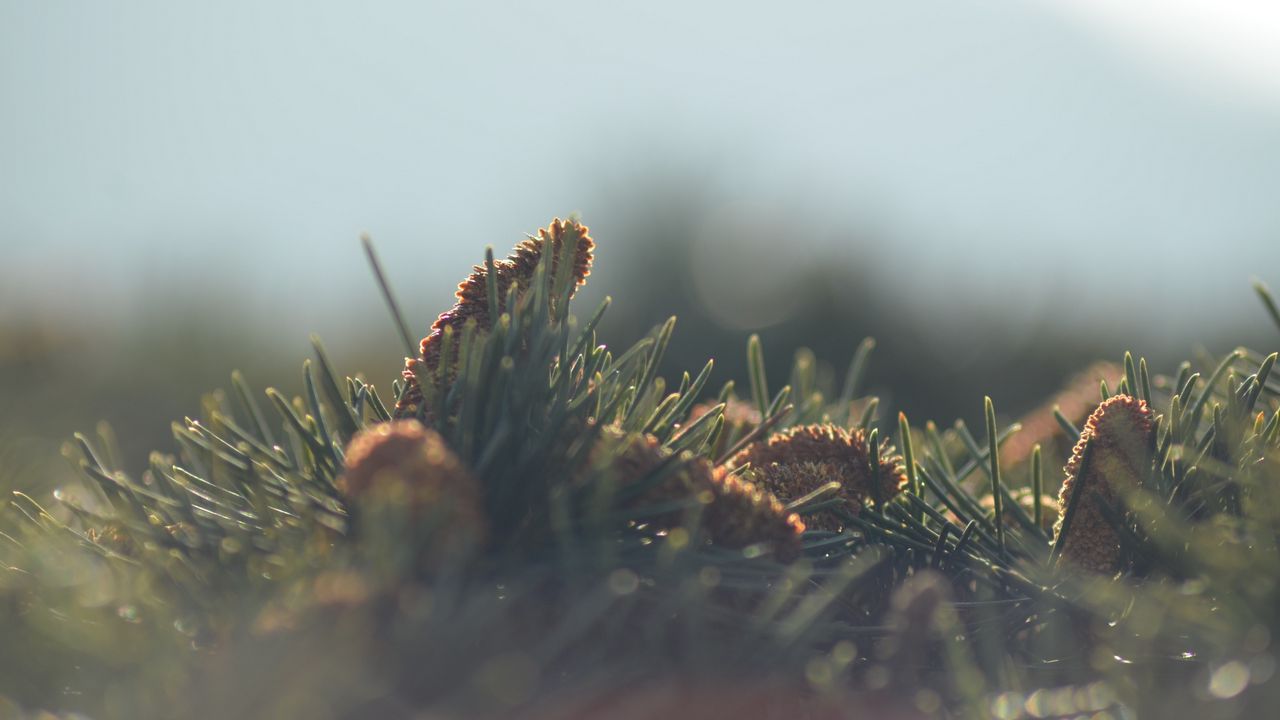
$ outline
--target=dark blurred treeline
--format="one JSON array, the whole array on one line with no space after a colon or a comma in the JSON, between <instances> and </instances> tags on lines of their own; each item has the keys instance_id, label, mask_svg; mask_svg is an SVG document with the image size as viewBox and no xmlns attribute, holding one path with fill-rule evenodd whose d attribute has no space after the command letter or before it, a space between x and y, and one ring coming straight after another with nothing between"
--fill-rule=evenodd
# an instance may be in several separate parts
<instances>
[{"instance_id":1,"label":"dark blurred treeline","mask_svg":"<svg viewBox=\"0 0 1280 720\"><path fill-rule=\"evenodd\" d=\"M291 396L302 391L302 362L310 351L305 327L286 336L272 335L248 313L237 316L210 310L207 304L192 302L158 306L115 328L80 324L68 317L0 317L0 483L20 474L35 461L41 471L62 477L68 463L47 462L76 431L94 437L103 423L113 432L123 466L133 472L143 470L150 450L172 451L171 422L200 414L202 398L211 391L230 390L230 373L238 368L258 391L273 386ZM401 345L392 333L372 332L341 338L331 352L346 373L361 371L387 389L401 361ZM378 329L392 327L379 322Z\"/></svg>"},{"instance_id":2,"label":"dark blurred treeline","mask_svg":"<svg viewBox=\"0 0 1280 720\"><path fill-rule=\"evenodd\" d=\"M1008 308L983 306L971 299L973 268L957 267L941 307L923 309L903 301L914 290L909 269L890 268L875 231L849 221L806 222L804 201L757 211L750 203L733 203L734 220L722 222L714 200L690 190L694 182L665 184L658 179L622 187L588 218L596 234L609 238L597 272L584 298L586 305L608 292L614 300L601 331L612 343L627 344L672 314L680 318L662 370L670 380L686 370L694 374L710 356L716 358L716 387L732 377L746 393L746 338L754 331L762 338L771 389L786 383L796 348L809 347L838 390L858 343L868 335L877 341L867 378L868 391L881 397L880 418L894 418L900 409L916 420L933 419L943 426L962 418L972 427L981 427L984 394L992 397L1001 416L1012 421L1053 395L1068 379L1097 359L1120 362L1126 349L1147 358L1153 372L1173 373L1180 362L1221 354L1241 344L1269 352L1277 345L1274 330L1261 306L1248 317L1226 317L1211 327L1185 326L1175 316L1155 325L1139 325L1122 314L1080 320L1067 316L1072 297L1029 320L1012 291ZM698 244L721 250L752 242L756 246L756 265L705 257ZM767 296L751 302L763 322L755 328L749 314L737 313L737 326L724 323L725 305L752 296L757 287ZM1055 267L1028 265L1026 257L1010 258L1008 275L1054 278ZM828 249L820 256L804 255L808 240L797 235L822 231ZM800 263L781 285L769 278L771 260ZM736 288L731 297L721 297L707 288ZM782 318L771 312L778 305L786 308ZM1246 295L1252 291L1243 280L1239 292Z\"/></svg>"},{"instance_id":3,"label":"dark blurred treeline","mask_svg":"<svg viewBox=\"0 0 1280 720\"><path fill-rule=\"evenodd\" d=\"M695 189L700 181L686 176L656 174L646 179L604 182L584 217L601 243L596 269L578 304L577 315L586 316L606 293L614 301L599 331L602 342L625 347L672 314L680 317L662 371L674 383L684 370L695 374L709 357L717 360L711 390L734 378L745 394L746 338L754 331L763 339L771 387L786 383L795 350L804 345L815 352L822 373L838 388L856 345L867 335L878 339L868 376L869 391L882 397L881 419L905 410L914 422L932 418L944 425L958 418L980 427L983 395L992 396L1002 417L1011 421L1055 392L1068 377L1098 358L1119 361L1127 348L1147 356L1156 372L1169 372L1201 347L1217 355L1239 344L1274 345L1265 315L1227 319L1213 327L1130 327L1118 320L1100 317L1090 326L1053 319L1014 322L998 308L967 308L965 268L957 268L953 300L935 316L900 302L911 289L909 276L877 257L875 234L852 224L825 224L827 250L820 256L803 255L804 207L757 212L750 203L735 204L727 221L721 201ZM0 313L0 451L0 463L14 464L15 446L49 457L73 431L92 433L100 420L114 428L125 467L141 470L150 449L170 449L169 422L199 412L202 394L228 385L230 371L239 368L258 389L272 386L291 394L302 390L300 363L309 352L306 326L283 333L249 312L237 313L223 301L156 302L116 327L79 323L69 318ZM359 372L387 392L400 367L404 350L386 315L346 325L345 333L325 336L331 356L342 372ZM187 287L158 297L227 297L219 288ZM477 260L487 242L502 252L503 240L475 238ZM430 317L446 308L414 308L414 317ZM1016 273L1052 273L1053 269L1018 266ZM775 271L774 261L786 259L786 272Z\"/></svg>"}]
</instances>

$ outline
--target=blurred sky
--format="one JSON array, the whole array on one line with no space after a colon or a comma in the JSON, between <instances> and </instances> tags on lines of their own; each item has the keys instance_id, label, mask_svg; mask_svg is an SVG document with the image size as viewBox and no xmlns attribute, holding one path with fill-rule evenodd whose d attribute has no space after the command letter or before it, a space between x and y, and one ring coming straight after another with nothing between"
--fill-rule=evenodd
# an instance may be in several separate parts
<instances>
[{"instance_id":1,"label":"blurred sky","mask_svg":"<svg viewBox=\"0 0 1280 720\"><path fill-rule=\"evenodd\" d=\"M741 252L736 271L777 272L820 258L860 265L872 258L921 312L946 313L960 305L1067 323L1114 317L1123 305L1141 321L1174 314L1202 321L1223 310L1258 311L1246 282L1255 273L1280 283L1280 6L1268 2L1052 0L1001 2L918 0L819 2L328 2L0 2L0 312L65 312L119 323L165 288L189 282L235 297L249 315L321 327L320 314L355 322L379 303L355 238L371 231L421 324L446 304L453 286L490 242L501 252L554 215L579 210L609 253L610 226L621 223L633 185L644 180L698 188L710 206L694 252L713 276L718 258ZM771 238L745 232L760 218L795 218L806 232ZM1198 276L1195 292L1177 294L1176 277Z\"/></svg>"}]
</instances>

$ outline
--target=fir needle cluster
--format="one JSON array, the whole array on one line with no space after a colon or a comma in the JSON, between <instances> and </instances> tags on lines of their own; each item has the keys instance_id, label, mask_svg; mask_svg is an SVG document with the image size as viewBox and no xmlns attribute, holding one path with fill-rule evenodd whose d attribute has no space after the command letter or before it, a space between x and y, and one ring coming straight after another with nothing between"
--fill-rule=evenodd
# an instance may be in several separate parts
<instances>
[{"instance_id":1,"label":"fir needle cluster","mask_svg":"<svg viewBox=\"0 0 1280 720\"><path fill-rule=\"evenodd\" d=\"M1095 380L1116 378L1120 366L1096 365L1017 428L1000 429L989 400L985 444L960 423L915 434L899 414L900 457L875 417L878 401L857 392L873 341L862 342L839 393L813 353L797 352L791 385L769 393L760 338L748 340L750 403L707 389L713 363L670 384L661 375L674 317L630 348L616 351L596 338L607 300L580 327L570 320L568 302L590 272L595 241L577 220L555 220L497 263L491 255L458 287L457 302L437 319L413 355L388 404L363 376L338 376L318 342L298 397L267 389L267 412L237 373L234 396L211 394L200 417L174 424L175 454L154 454L142 475L129 475L98 442L79 435L66 449L85 481L47 497L16 491L0 538L0 600L16 611L0 617L0 629L15 651L0 655L0 693L37 705L103 710L93 717L244 716L203 707L199 699L236 702L252 687L282 703L313 697L317 714L509 716L574 681L647 676L684 684L727 675L743 685L776 676L856 709L859 689L901 697L928 716L1043 717L1097 712L1165 716L1165 712L1113 712L1109 692L1144 711L1143 677L1192 678L1194 700L1240 698L1242 717L1266 714L1280 599L1280 387L1270 375L1278 357L1242 349L1159 376L1127 355L1118 394L1096 406ZM1046 488L1042 452L1078 436L1056 503ZM384 275L378 274L394 316L401 317Z\"/></svg>"}]
</instances>

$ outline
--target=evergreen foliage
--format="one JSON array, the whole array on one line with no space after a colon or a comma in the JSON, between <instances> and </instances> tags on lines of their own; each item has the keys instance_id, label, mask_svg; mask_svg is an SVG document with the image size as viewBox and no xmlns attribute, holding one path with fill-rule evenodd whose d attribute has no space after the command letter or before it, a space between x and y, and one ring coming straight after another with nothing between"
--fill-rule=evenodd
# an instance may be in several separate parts
<instances>
[{"instance_id":1,"label":"evergreen foliage","mask_svg":"<svg viewBox=\"0 0 1280 720\"><path fill-rule=\"evenodd\" d=\"M174 454L155 453L141 474L120 468L110 438L77 436L66 448L85 480L43 498L16 491L0 535L2 626L0 691L13 705L101 717L399 717L420 716L596 717L636 707L671 716L707 715L737 707L789 717L945 716L1010 718L1205 712L1245 717L1277 698L1272 639L1280 625L1280 384L1271 374L1277 357L1239 348L1207 365L1189 362L1162 376L1126 353L1123 366L1094 365L1082 381L1102 394L1085 402L1075 381L1054 416L1046 409L1025 424L1002 425L989 397L982 430L882 418L861 385L875 342L863 341L840 388L825 386L811 354L799 351L789 384L771 389L758 337L747 341L749 394L740 398L733 380L713 386L713 362L668 381L657 370L677 325L672 317L632 347L614 351L595 334L608 299L581 322L570 312L573 295L589 274L594 241L577 219L556 220L498 262L490 250L416 348L370 246L370 258L410 352L404 375L389 388L337 372L317 339L299 398L254 391L240 374L174 427ZM1076 449L1061 473L1041 450L1051 444ZM1260 283L1256 288L1276 322L1275 301Z\"/></svg>"}]
</instances>

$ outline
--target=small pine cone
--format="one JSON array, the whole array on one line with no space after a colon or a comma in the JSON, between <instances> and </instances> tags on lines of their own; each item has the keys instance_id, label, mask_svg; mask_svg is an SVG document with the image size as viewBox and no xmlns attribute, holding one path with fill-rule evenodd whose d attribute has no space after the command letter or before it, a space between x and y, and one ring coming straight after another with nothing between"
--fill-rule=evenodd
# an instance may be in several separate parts
<instances>
[{"instance_id":1,"label":"small pine cone","mask_svg":"<svg viewBox=\"0 0 1280 720\"><path fill-rule=\"evenodd\" d=\"M376 425L361 432L352 439L346 450L346 468L335 484L348 502L357 508L371 497L385 499L398 494L406 499L411 517L429 517L439 522L448 536L456 537L466 545L480 540L485 534L485 521L481 504L479 483L438 433L423 426L416 420L398 420Z\"/></svg>"},{"instance_id":2,"label":"small pine cone","mask_svg":"<svg viewBox=\"0 0 1280 720\"><path fill-rule=\"evenodd\" d=\"M760 469L748 471L753 480L767 488L779 497L791 501L804 496L833 481L840 482L842 490L838 493L845 501L849 511L856 515L862 505L849 502L840 465L832 462L796 462L792 463L772 463ZM806 525L811 529L839 532L844 524L840 517L830 511L821 511L806 516Z\"/></svg>"},{"instance_id":3,"label":"small pine cone","mask_svg":"<svg viewBox=\"0 0 1280 720\"><path fill-rule=\"evenodd\" d=\"M795 427L748 446L729 461L732 468L750 467L754 470L758 482L788 503L833 480L840 484L839 497L844 499L846 512L855 517L869 500L873 499L871 459L867 436L862 428L850 431L838 426L826 424ZM886 501L899 494L908 483L903 462L888 442L884 440L880 446L879 488L881 498ZM834 513L818 513L813 516L811 528L838 531L843 528L839 518Z\"/></svg>"},{"instance_id":4,"label":"small pine cone","mask_svg":"<svg viewBox=\"0 0 1280 720\"><path fill-rule=\"evenodd\" d=\"M726 401L723 413L724 425L714 447L710 448L708 454L713 457L720 457L740 439L756 428L762 422L759 410L755 405L736 398L731 398ZM711 403L701 403L691 408L685 424L691 424L703 416L715 406Z\"/></svg>"},{"instance_id":5,"label":"small pine cone","mask_svg":"<svg viewBox=\"0 0 1280 720\"><path fill-rule=\"evenodd\" d=\"M705 503L703 522L713 543L735 549L758 543L769 543L779 560L788 561L799 555L801 535L805 526L795 514L787 512L782 502L766 489L732 476L724 468L714 469L704 457L689 458L683 467L665 471L667 475L626 504L637 509L665 505L683 500ZM606 428L597 452L608 453L608 467L619 490L644 482L672 456L653 435L635 433L628 435L614 428ZM674 510L656 517L646 517L645 522L667 529L680 525L686 518L684 511Z\"/></svg>"},{"instance_id":6,"label":"small pine cone","mask_svg":"<svg viewBox=\"0 0 1280 720\"><path fill-rule=\"evenodd\" d=\"M436 319L420 346L420 357L407 359L402 376L407 385L393 412L396 418L412 417L417 414L424 400L418 377L423 375L434 379L441 362L445 363L450 379L454 372L463 328L467 321L475 319L478 332L489 332L495 319L491 315L488 300L488 268L477 264L470 275L457 287L455 304ZM506 259L496 261L494 267L499 311L506 312L507 293L514 284L521 295L529 289L546 241L550 240L553 253L551 272L556 272L564 242L574 242L576 247L572 271L574 282L569 285L568 293L570 297L589 275L593 258L594 240L590 237L588 228L574 220L562 220L556 217L547 228L540 229L537 238L528 238L520 243ZM449 357L441 358L445 327L451 327L456 341Z\"/></svg>"},{"instance_id":7,"label":"small pine cone","mask_svg":"<svg viewBox=\"0 0 1280 720\"><path fill-rule=\"evenodd\" d=\"M593 260L594 242L589 235L589 229L574 219L564 220L555 218L547 228L539 229L537 238L529 238L519 243L505 262L511 268L512 278L522 290L527 289L540 259L544 243L550 239L554 255L551 267L553 274L558 270L559 260L565 240L575 243L575 254L571 271L575 281L570 287L570 293L587 281Z\"/></svg>"},{"instance_id":8,"label":"small pine cone","mask_svg":"<svg viewBox=\"0 0 1280 720\"><path fill-rule=\"evenodd\" d=\"M736 549L763 542L771 547L777 560L788 562L799 556L801 548L800 538L806 527L799 516L786 510L784 504L769 490L731 474L723 467L712 470L709 463L700 459L694 464L698 471L710 474L709 490L704 492L703 498L708 499L703 516L703 523L713 543L728 548Z\"/></svg>"},{"instance_id":9,"label":"small pine cone","mask_svg":"<svg viewBox=\"0 0 1280 720\"><path fill-rule=\"evenodd\" d=\"M1020 468L1024 474L1035 445L1041 445L1046 458L1064 458L1069 449L1064 435L1054 415L1055 407L1075 425L1082 424L1099 405L1099 382L1105 380L1113 387L1124 377L1124 367L1111 362L1097 361L1073 376L1060 391L1038 408L1028 413L1019 421L1022 429L1010 437L1000 448L1000 460L1003 471L1017 473Z\"/></svg>"},{"instance_id":10,"label":"small pine cone","mask_svg":"<svg viewBox=\"0 0 1280 720\"><path fill-rule=\"evenodd\" d=\"M1059 504L1063 514L1054 527L1055 542L1061 533L1065 514L1076 488L1080 484L1079 467L1086 443L1092 441L1093 448L1087 476L1083 480L1086 494L1077 505L1061 554L1062 558L1084 569L1103 574L1113 574L1120 569L1120 538L1092 495L1119 509L1124 507L1123 496L1125 490L1137 488L1145 474L1151 437L1154 427L1154 416L1146 402L1126 395L1116 395L1101 404L1088 419L1065 470L1066 478L1059 494Z\"/></svg>"},{"instance_id":11,"label":"small pine cone","mask_svg":"<svg viewBox=\"0 0 1280 720\"><path fill-rule=\"evenodd\" d=\"M662 470L660 466L672 455L653 434L627 433L615 427L605 427L594 452L599 457L603 457L607 463L606 472L611 474L616 490L621 491L646 481L656 472L665 472L666 476L648 487L639 496L626 501L629 507L638 508L657 506L692 498L706 488L706 483L687 468ZM663 525L680 523L682 513L678 510L646 521Z\"/></svg>"},{"instance_id":12,"label":"small pine cone","mask_svg":"<svg viewBox=\"0 0 1280 720\"><path fill-rule=\"evenodd\" d=\"M761 414L757 406L753 404L735 397L728 400L725 404L724 414L726 425L745 431L753 429L762 422Z\"/></svg>"}]
</instances>

